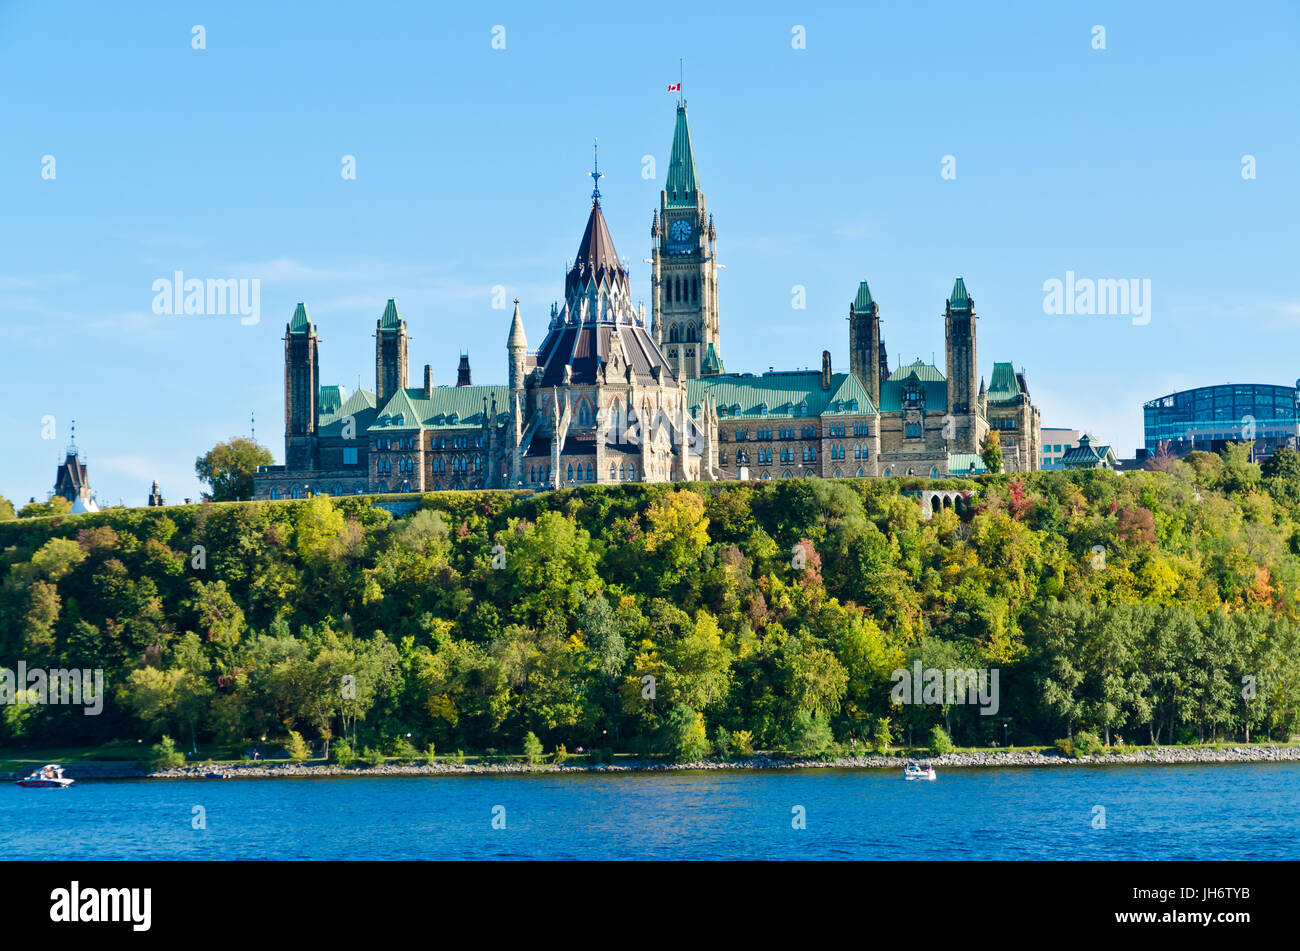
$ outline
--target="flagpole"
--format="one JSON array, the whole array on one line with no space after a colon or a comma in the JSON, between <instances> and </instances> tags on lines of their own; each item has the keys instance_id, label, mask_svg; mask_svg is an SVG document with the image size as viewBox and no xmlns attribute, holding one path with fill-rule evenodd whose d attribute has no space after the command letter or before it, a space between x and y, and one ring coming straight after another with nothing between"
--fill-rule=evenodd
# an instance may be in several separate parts
<instances>
[{"instance_id":1,"label":"flagpole","mask_svg":"<svg viewBox=\"0 0 1300 951\"><path fill-rule=\"evenodd\" d=\"M679 57L679 73L678 96L678 106L682 105L682 99L683 95L682 90L682 84L684 77L684 70L683 59Z\"/></svg>"}]
</instances>

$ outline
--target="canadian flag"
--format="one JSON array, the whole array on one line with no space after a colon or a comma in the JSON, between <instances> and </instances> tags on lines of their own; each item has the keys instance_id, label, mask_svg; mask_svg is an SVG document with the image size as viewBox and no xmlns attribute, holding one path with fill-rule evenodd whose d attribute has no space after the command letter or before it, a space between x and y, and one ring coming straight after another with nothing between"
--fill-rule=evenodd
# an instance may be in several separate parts
<instances>
[{"instance_id":1,"label":"canadian flag","mask_svg":"<svg viewBox=\"0 0 1300 951\"><path fill-rule=\"evenodd\" d=\"M680 82L677 84L673 84L669 85L667 91L672 92L676 91L677 92L681 92L681 84Z\"/></svg>"}]
</instances>

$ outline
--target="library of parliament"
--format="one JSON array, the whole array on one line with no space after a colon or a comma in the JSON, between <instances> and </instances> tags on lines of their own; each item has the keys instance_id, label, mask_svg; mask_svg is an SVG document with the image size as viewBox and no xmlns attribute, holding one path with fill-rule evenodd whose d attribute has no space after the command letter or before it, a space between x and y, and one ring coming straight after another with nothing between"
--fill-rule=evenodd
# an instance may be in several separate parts
<instances>
[{"instance_id":1,"label":"library of parliament","mask_svg":"<svg viewBox=\"0 0 1300 951\"><path fill-rule=\"evenodd\" d=\"M684 101L678 105L667 179L651 223L652 314L632 304L629 274L618 255L602 211L597 168L588 219L564 285L563 302L552 305L540 347L531 350L517 300L506 335L506 385L474 385L468 358L462 355L456 385L435 386L427 364L422 386L408 385L408 326L391 299L376 322L374 391L321 384L317 330L300 302L285 330L285 465L261 467L255 478L256 499L483 488L543 489L599 483L780 479L815 475L826 478L965 475L985 471L978 451L990 429L999 433L1006 472L1039 468L1041 413L1031 401L1024 374L1007 362L994 364L987 388L978 370L975 300L958 276L944 305L945 369L919 361L890 370L880 326L880 308L864 279L848 305L850 371L832 372L830 351L823 351L820 371L727 372L723 363L714 220L699 184Z\"/></svg>"}]
</instances>

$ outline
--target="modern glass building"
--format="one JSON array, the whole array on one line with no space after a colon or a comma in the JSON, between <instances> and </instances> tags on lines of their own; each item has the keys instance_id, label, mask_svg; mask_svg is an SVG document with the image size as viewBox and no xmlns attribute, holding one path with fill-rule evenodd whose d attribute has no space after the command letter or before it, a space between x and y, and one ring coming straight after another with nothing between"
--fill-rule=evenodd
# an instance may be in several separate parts
<instances>
[{"instance_id":1,"label":"modern glass building","mask_svg":"<svg viewBox=\"0 0 1300 951\"><path fill-rule=\"evenodd\" d=\"M1230 384L1203 387L1177 392L1144 403L1144 455L1155 455L1161 443L1168 443L1170 453L1181 455L1194 449L1216 451L1232 441L1253 441L1257 452L1268 455L1279 446L1295 446L1300 418L1300 383L1296 387L1255 384Z\"/></svg>"}]
</instances>

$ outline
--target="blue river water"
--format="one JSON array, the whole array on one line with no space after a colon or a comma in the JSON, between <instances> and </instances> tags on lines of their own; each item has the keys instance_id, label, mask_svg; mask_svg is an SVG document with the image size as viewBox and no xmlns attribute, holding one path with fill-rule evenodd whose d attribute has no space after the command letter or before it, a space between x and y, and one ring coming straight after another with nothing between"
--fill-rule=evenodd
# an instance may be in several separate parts
<instances>
[{"instance_id":1,"label":"blue river water","mask_svg":"<svg viewBox=\"0 0 1300 951\"><path fill-rule=\"evenodd\" d=\"M713 771L628 774L465 775L440 777L81 782L66 790L26 790L10 784L0 788L0 855L10 859L348 860L353 859L1204 859L1300 859L1300 763L946 770L933 782L905 782L898 770Z\"/></svg>"}]
</instances>

